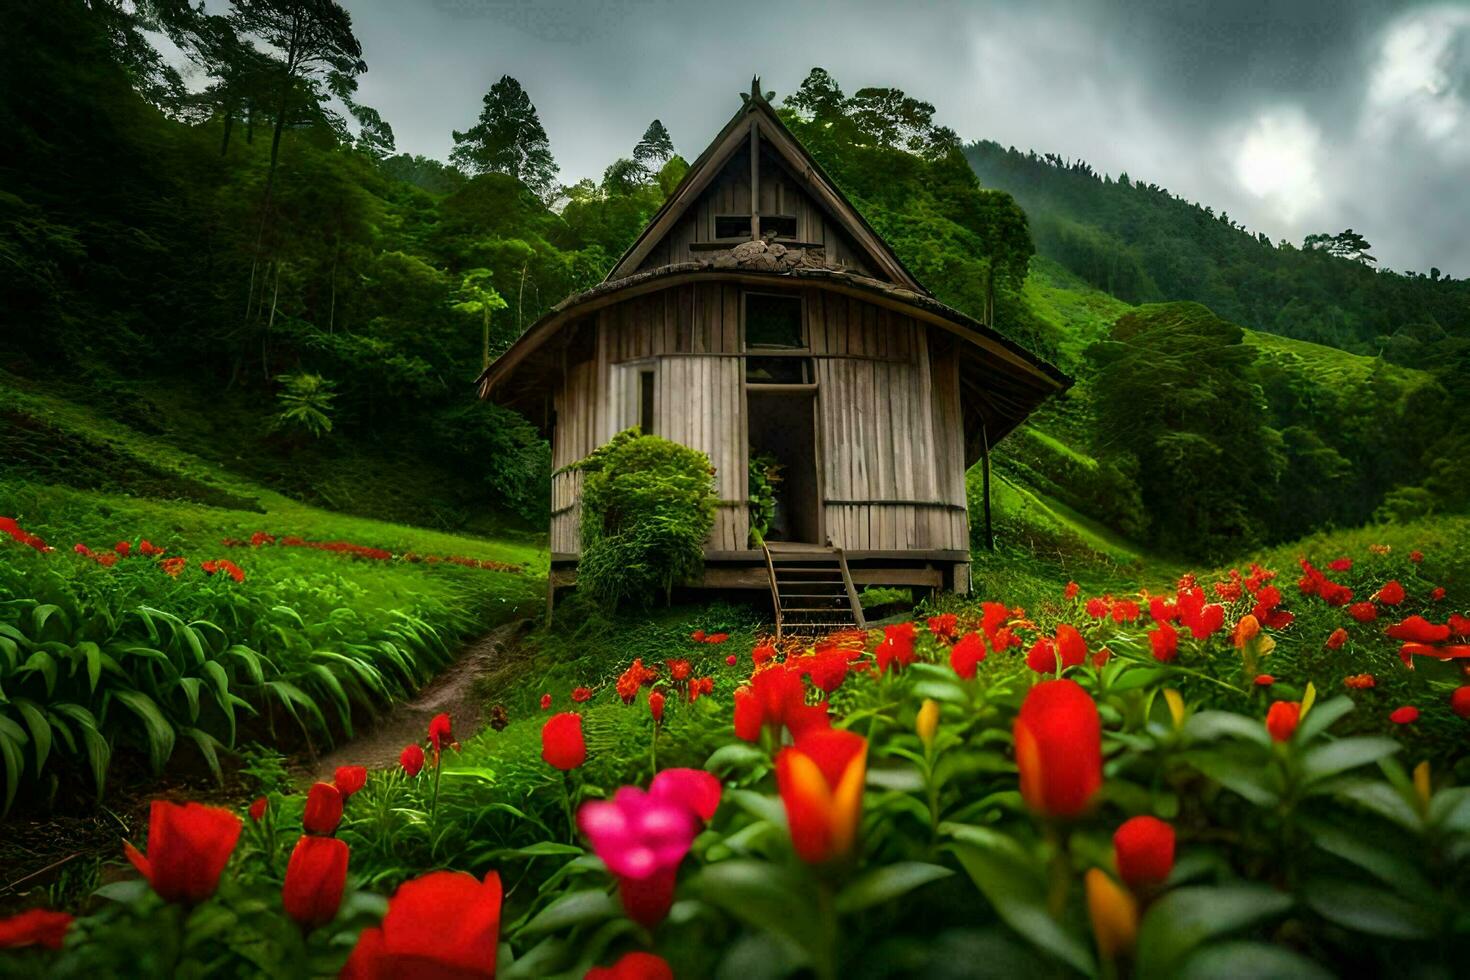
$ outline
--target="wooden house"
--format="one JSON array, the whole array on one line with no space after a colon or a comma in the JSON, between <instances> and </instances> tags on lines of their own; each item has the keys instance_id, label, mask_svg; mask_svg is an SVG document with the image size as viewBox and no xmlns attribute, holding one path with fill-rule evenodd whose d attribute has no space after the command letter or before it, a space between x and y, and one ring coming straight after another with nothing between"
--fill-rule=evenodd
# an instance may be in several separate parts
<instances>
[{"instance_id":1,"label":"wooden house","mask_svg":"<svg viewBox=\"0 0 1470 980\"><path fill-rule=\"evenodd\" d=\"M994 330L935 300L847 200L759 94L758 84L602 283L555 306L485 370L478 382L481 397L518 410L542 428L552 445L551 592L574 583L579 546L579 472L562 470L631 425L705 452L714 465L720 502L706 551L704 587L771 589L779 623L862 621L853 587L874 584L968 590L970 554L965 471L1069 379ZM763 544L751 538L747 466L755 455L779 462L779 513Z\"/></svg>"}]
</instances>

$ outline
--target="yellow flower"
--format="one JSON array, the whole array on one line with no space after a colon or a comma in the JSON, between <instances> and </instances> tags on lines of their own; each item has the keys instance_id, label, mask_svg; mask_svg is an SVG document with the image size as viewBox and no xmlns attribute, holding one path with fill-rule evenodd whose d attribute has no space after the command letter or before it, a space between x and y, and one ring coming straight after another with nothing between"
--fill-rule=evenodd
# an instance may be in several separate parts
<instances>
[{"instance_id":1,"label":"yellow flower","mask_svg":"<svg viewBox=\"0 0 1470 980\"><path fill-rule=\"evenodd\" d=\"M915 727L917 734L927 749L931 748L935 737L940 717L940 708L937 702L932 699L925 699L918 712Z\"/></svg>"},{"instance_id":2,"label":"yellow flower","mask_svg":"<svg viewBox=\"0 0 1470 980\"><path fill-rule=\"evenodd\" d=\"M1170 688L1165 688L1162 693L1166 702L1176 730L1182 727L1186 718L1185 706L1181 696L1177 690Z\"/></svg>"},{"instance_id":3,"label":"yellow flower","mask_svg":"<svg viewBox=\"0 0 1470 980\"><path fill-rule=\"evenodd\" d=\"M1427 813L1432 793L1430 763L1426 760L1419 763L1413 771L1413 783L1422 814Z\"/></svg>"},{"instance_id":4,"label":"yellow flower","mask_svg":"<svg viewBox=\"0 0 1470 980\"><path fill-rule=\"evenodd\" d=\"M1131 952L1136 942L1139 916L1137 903L1133 896L1099 868L1093 867L1085 874L1085 889L1089 915L1100 956L1106 960L1114 960Z\"/></svg>"}]
</instances>

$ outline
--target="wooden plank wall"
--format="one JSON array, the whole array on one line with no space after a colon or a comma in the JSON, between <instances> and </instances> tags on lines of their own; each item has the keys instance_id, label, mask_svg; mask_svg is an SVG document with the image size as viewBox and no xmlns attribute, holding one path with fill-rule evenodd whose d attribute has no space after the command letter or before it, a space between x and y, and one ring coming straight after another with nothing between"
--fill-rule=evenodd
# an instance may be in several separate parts
<instances>
[{"instance_id":1,"label":"wooden plank wall","mask_svg":"<svg viewBox=\"0 0 1470 980\"><path fill-rule=\"evenodd\" d=\"M824 500L825 531L834 543L851 550L968 549L958 369L950 342L913 319L853 298L805 286L808 333L818 385L819 474ZM557 393L553 459L556 469L580 458L638 420L636 371L651 365L655 368L655 432L710 455L722 504L708 548L737 551L748 546L747 443L738 285L711 282L689 284L638 297L598 312L596 359L570 369L566 386ZM552 551L577 554L577 473L553 477Z\"/></svg>"}]
</instances>

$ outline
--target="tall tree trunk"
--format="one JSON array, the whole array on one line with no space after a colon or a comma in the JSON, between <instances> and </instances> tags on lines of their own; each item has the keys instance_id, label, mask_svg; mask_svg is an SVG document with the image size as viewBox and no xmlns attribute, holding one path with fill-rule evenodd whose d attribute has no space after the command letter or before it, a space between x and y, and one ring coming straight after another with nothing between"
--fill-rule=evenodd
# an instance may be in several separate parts
<instances>
[{"instance_id":1,"label":"tall tree trunk","mask_svg":"<svg viewBox=\"0 0 1470 980\"><path fill-rule=\"evenodd\" d=\"M232 99L226 104L224 115L224 128L220 150L220 156L226 156L233 127L236 107L236 101Z\"/></svg>"}]
</instances>

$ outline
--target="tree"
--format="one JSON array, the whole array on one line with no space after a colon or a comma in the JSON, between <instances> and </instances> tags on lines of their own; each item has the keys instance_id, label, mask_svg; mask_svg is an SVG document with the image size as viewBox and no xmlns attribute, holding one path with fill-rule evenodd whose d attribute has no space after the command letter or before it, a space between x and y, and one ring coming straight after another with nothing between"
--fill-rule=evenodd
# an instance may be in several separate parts
<instances>
[{"instance_id":1,"label":"tree","mask_svg":"<svg viewBox=\"0 0 1470 980\"><path fill-rule=\"evenodd\" d=\"M651 173L656 172L674 155L674 149L669 133L660 120L656 119L650 123L642 137L636 145L633 152L633 159L646 170Z\"/></svg>"},{"instance_id":2,"label":"tree","mask_svg":"<svg viewBox=\"0 0 1470 980\"><path fill-rule=\"evenodd\" d=\"M1328 254L1367 264L1376 264L1377 258L1368 253L1372 246L1363 235L1350 228L1334 236L1319 234L1308 235L1303 242L1303 249L1323 251Z\"/></svg>"},{"instance_id":3,"label":"tree","mask_svg":"<svg viewBox=\"0 0 1470 980\"><path fill-rule=\"evenodd\" d=\"M518 81L506 74L483 97L483 107L476 124L465 131L453 131L454 147L451 153L451 162L474 174L497 172L512 176L539 195L545 196L551 189L558 170L550 151L548 138L539 120L535 107Z\"/></svg>"},{"instance_id":4,"label":"tree","mask_svg":"<svg viewBox=\"0 0 1470 980\"><path fill-rule=\"evenodd\" d=\"M452 308L459 313L479 314L482 318L483 335L482 352L483 368L488 368L490 361L490 324L492 311L507 309L507 304L492 285L493 274L490 269L478 268L466 273L457 292L459 299Z\"/></svg>"},{"instance_id":5,"label":"tree","mask_svg":"<svg viewBox=\"0 0 1470 980\"><path fill-rule=\"evenodd\" d=\"M328 72L351 77L366 71L360 43L353 32L350 15L334 0L232 0L235 20L243 32L254 36L279 52L275 116L265 194L265 209L269 210L278 164L280 142L290 107L291 96L300 83L314 81Z\"/></svg>"}]
</instances>

